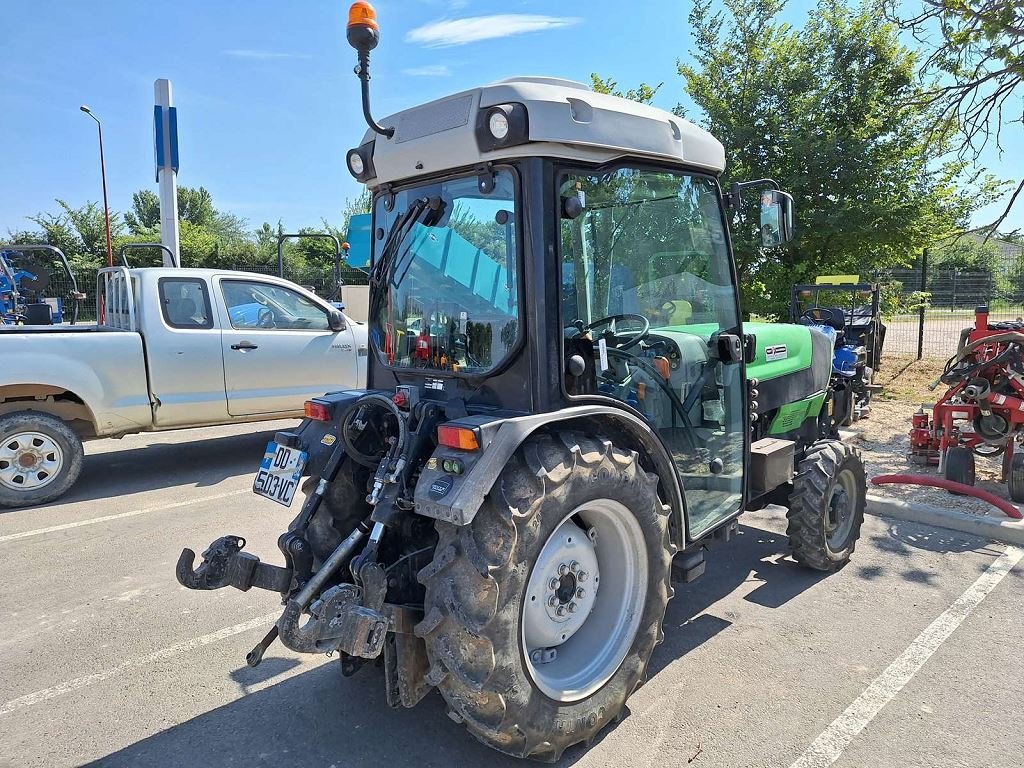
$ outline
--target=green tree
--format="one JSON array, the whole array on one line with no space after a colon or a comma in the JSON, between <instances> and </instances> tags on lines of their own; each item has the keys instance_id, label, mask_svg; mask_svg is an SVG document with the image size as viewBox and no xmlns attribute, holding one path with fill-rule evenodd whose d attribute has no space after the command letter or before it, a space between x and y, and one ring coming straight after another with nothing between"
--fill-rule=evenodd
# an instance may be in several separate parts
<instances>
[{"instance_id":1,"label":"green tree","mask_svg":"<svg viewBox=\"0 0 1024 768\"><path fill-rule=\"evenodd\" d=\"M143 189L132 194L132 210L124 213L124 221L129 230L133 235L150 234L156 230L158 234L160 221L160 204L159 197L150 190Z\"/></svg>"},{"instance_id":2,"label":"green tree","mask_svg":"<svg viewBox=\"0 0 1024 768\"><path fill-rule=\"evenodd\" d=\"M999 185L986 176L965 177L965 164L938 162L947 146L924 139L933 116L917 97L916 54L899 43L897 26L885 21L878 6L868 3L853 11L838 0L821 0L801 30L777 20L784 0L724 0L725 11L713 12L710 0L697 0L689 19L694 36L693 64L678 64L688 93L703 112L703 125L726 146L727 160L723 183L769 176L796 196L797 240L785 248L762 249L757 234L757 207L748 203L735 214L733 238L745 300L759 312L782 314L791 284L829 273L861 273L909 262L920 248L961 228L973 210L992 199Z\"/></svg>"},{"instance_id":3,"label":"green tree","mask_svg":"<svg viewBox=\"0 0 1024 768\"><path fill-rule=\"evenodd\" d=\"M59 198L56 202L61 210L57 213L44 212L28 218L40 228L44 241L61 249L67 256L73 266L85 269L95 269L106 265L106 225L103 207L98 203L90 201L76 208ZM111 212L110 223L112 239L118 239L124 232L124 226L119 213Z\"/></svg>"},{"instance_id":4,"label":"green tree","mask_svg":"<svg viewBox=\"0 0 1024 768\"><path fill-rule=\"evenodd\" d=\"M991 139L1001 151L1001 129L1024 121L1024 100L1022 94L1024 79L1024 5L1018 0L922 0L905 4L896 0L884 0L889 17L895 19L916 38L928 54L921 67L921 74L927 85L919 101L933 110L932 132L942 137L950 128L960 132L959 155L976 160ZM1003 212L991 227L992 233L1003 222L1024 190L1023 176L1009 198Z\"/></svg>"},{"instance_id":5,"label":"green tree","mask_svg":"<svg viewBox=\"0 0 1024 768\"><path fill-rule=\"evenodd\" d=\"M640 83L635 89L619 90L617 81L610 78L601 78L597 73L591 73L592 89L597 92L617 96L649 105L663 85L663 82L654 87L646 83Z\"/></svg>"}]
</instances>

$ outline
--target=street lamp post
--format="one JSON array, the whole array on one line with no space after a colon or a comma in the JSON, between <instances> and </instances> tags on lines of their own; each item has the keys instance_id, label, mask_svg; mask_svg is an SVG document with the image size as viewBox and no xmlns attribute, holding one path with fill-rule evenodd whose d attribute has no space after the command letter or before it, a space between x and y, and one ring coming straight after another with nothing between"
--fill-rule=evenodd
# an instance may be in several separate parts
<instances>
[{"instance_id":1,"label":"street lamp post","mask_svg":"<svg viewBox=\"0 0 1024 768\"><path fill-rule=\"evenodd\" d=\"M101 122L92 112L88 106L82 105L80 110L90 116L96 123L98 128L100 159L105 221L107 254L108 267L113 265L112 243L105 171L105 165L102 134L102 126Z\"/></svg>"}]
</instances>

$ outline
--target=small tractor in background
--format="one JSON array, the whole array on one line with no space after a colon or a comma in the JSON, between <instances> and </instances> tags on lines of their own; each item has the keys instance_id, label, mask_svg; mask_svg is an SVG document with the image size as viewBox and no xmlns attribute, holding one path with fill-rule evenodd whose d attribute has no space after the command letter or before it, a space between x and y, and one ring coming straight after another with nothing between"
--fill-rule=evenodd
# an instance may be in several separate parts
<instances>
[{"instance_id":1,"label":"small tractor in background","mask_svg":"<svg viewBox=\"0 0 1024 768\"><path fill-rule=\"evenodd\" d=\"M829 411L835 427L847 426L869 414L872 395L882 388L874 382L879 369L886 328L880 316L880 286L876 283L861 283L857 275L820 276L814 284L796 284L791 289L790 322L812 326L829 336L834 348Z\"/></svg>"},{"instance_id":2,"label":"small tractor in background","mask_svg":"<svg viewBox=\"0 0 1024 768\"><path fill-rule=\"evenodd\" d=\"M235 534L209 544L198 567L193 549L181 551L175 577L187 589L258 588L274 592L284 605L276 625L246 658L255 667L276 638L296 652L337 654L344 676L376 663L391 707L412 707L436 687L454 719L483 743L513 756L555 761L569 745L590 744L646 678L673 587L703 575L707 546L736 536L743 510L785 504L790 551L802 565L830 573L848 563L859 537L865 506L865 471L857 450L837 439L824 407L834 358L829 338L808 326L743 322L728 223L747 189L759 188L762 243L772 247L792 239L793 199L768 178L720 188L725 149L710 133L671 113L552 77L518 77L456 93L375 121L369 106L369 56L380 30L372 7L360 0L351 7L347 36L357 53L364 116L370 129L347 155L348 169L372 194L367 390L330 392L307 402L303 424L274 435L255 475L254 492L288 508L299 489L306 500L277 542L283 566L260 561Z\"/></svg>"},{"instance_id":3,"label":"small tractor in background","mask_svg":"<svg viewBox=\"0 0 1024 768\"><path fill-rule=\"evenodd\" d=\"M933 390L941 384L948 387L928 413L923 406L913 417L910 436L912 461L937 466L947 480L970 486L975 484L975 457L1002 458L1002 477L1014 502L1024 502L1024 396L1024 320L989 322L989 307L981 306L975 309L975 325L961 331L957 353L947 361L942 374L931 386Z\"/></svg>"},{"instance_id":4,"label":"small tractor in background","mask_svg":"<svg viewBox=\"0 0 1024 768\"><path fill-rule=\"evenodd\" d=\"M77 321L79 302L85 298L85 294L79 291L76 280L65 254L54 246L39 244L0 245L0 317L4 325L59 325L67 321L72 325ZM51 255L50 263L26 256L30 252L43 252ZM70 305L70 316L65 315ZM55 297L54 292L64 294Z\"/></svg>"}]
</instances>

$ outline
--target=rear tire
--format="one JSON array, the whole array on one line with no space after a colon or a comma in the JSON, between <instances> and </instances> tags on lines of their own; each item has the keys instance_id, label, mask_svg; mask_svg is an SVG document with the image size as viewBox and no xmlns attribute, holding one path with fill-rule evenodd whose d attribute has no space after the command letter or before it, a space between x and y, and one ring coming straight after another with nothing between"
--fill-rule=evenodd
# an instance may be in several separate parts
<instances>
[{"instance_id":1,"label":"rear tire","mask_svg":"<svg viewBox=\"0 0 1024 768\"><path fill-rule=\"evenodd\" d=\"M615 448L608 440L569 433L529 438L508 463L470 525L436 523L439 538L433 562L418 574L426 589L424 616L415 633L424 638L431 669L426 679L438 687L453 716L483 743L512 756L554 761L571 745L588 742L622 710L628 696L642 683L653 648L662 638L662 622L670 595L671 546L668 509L657 498L657 477L640 468L636 453ZM557 652L549 661L540 661L541 650ZM547 646L549 631L555 633L553 646ZM618 559L635 565L633 572Z\"/></svg>"},{"instance_id":2,"label":"rear tire","mask_svg":"<svg viewBox=\"0 0 1024 768\"><path fill-rule=\"evenodd\" d=\"M81 440L65 422L54 416L40 412L28 411L0 416L0 506L19 507L42 504L57 498L68 491L80 474L84 456Z\"/></svg>"},{"instance_id":3,"label":"rear tire","mask_svg":"<svg viewBox=\"0 0 1024 768\"><path fill-rule=\"evenodd\" d=\"M853 448L837 440L821 440L811 445L799 466L790 497L787 532L793 557L801 564L820 571L833 572L844 566L853 554L863 522L866 498L866 475L860 454Z\"/></svg>"},{"instance_id":4,"label":"rear tire","mask_svg":"<svg viewBox=\"0 0 1024 768\"><path fill-rule=\"evenodd\" d=\"M1024 453L1015 453L1011 461L1010 471L1007 481L1008 490L1011 500L1017 503L1024 503Z\"/></svg>"},{"instance_id":5,"label":"rear tire","mask_svg":"<svg viewBox=\"0 0 1024 768\"><path fill-rule=\"evenodd\" d=\"M975 458L972 449L959 446L947 448L944 470L944 477L948 480L970 486L975 486ZM954 491L949 491L955 495L965 495Z\"/></svg>"},{"instance_id":6,"label":"rear tire","mask_svg":"<svg viewBox=\"0 0 1024 768\"><path fill-rule=\"evenodd\" d=\"M314 553L314 567L318 567L354 529L358 523L370 515L372 508L365 500L367 492L365 485L357 475L362 469L349 459L340 469L334 481L328 486L324 497L307 530L307 537ZM317 476L311 476L303 483L301 491L308 496L314 491L321 478Z\"/></svg>"}]
</instances>

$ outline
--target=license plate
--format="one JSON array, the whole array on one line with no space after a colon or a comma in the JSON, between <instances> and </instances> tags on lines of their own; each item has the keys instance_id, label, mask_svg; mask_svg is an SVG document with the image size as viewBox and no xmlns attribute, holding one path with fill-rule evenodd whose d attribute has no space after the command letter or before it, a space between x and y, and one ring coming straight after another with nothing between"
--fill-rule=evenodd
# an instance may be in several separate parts
<instances>
[{"instance_id":1,"label":"license plate","mask_svg":"<svg viewBox=\"0 0 1024 768\"><path fill-rule=\"evenodd\" d=\"M272 441L268 445L253 484L253 492L287 507L291 504L295 492L297 488L308 457L306 452L284 446Z\"/></svg>"}]
</instances>

